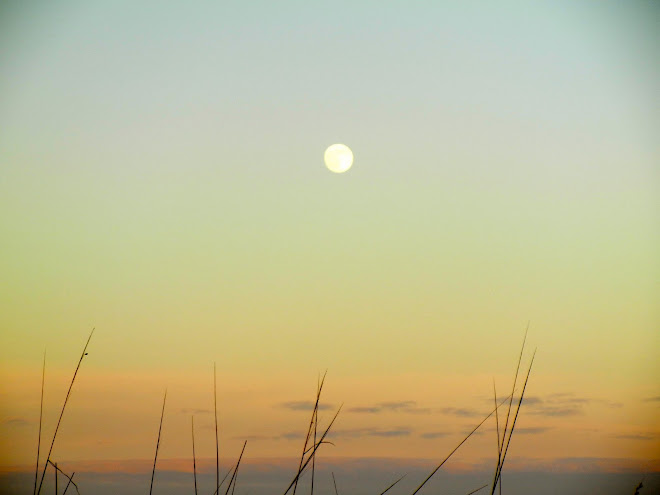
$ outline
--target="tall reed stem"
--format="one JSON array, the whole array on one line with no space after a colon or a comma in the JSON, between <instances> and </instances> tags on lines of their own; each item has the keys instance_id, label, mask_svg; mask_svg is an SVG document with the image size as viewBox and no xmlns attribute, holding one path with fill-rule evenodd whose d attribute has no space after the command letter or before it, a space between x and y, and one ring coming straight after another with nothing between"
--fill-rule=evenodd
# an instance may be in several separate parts
<instances>
[{"instance_id":1,"label":"tall reed stem","mask_svg":"<svg viewBox=\"0 0 660 495\"><path fill-rule=\"evenodd\" d=\"M153 485L156 466L157 457L158 453L161 435L164 412L167 394L167 390L165 390L162 408L160 421L156 448L153 467L152 472L150 488L150 495L152 494Z\"/></svg>"},{"instance_id":2,"label":"tall reed stem","mask_svg":"<svg viewBox=\"0 0 660 495\"><path fill-rule=\"evenodd\" d=\"M53 436L46 461L49 461L51 456L54 445L64 412L70 396L72 388L82 361L87 354L87 348L91 339L95 329L93 328L89 336L82 352L67 392ZM39 494L42 488L48 462L45 462L43 471L37 492L37 495Z\"/></svg>"},{"instance_id":3,"label":"tall reed stem","mask_svg":"<svg viewBox=\"0 0 660 495\"><path fill-rule=\"evenodd\" d=\"M34 485L34 489L33 493L36 495L37 489L38 473L40 453L41 434L42 428L43 406L44 392L45 376L46 354L46 350L44 350L42 376L41 390L40 409L38 439L37 457L35 471Z\"/></svg>"},{"instance_id":4,"label":"tall reed stem","mask_svg":"<svg viewBox=\"0 0 660 495\"><path fill-rule=\"evenodd\" d=\"M193 466L194 480L195 495L198 493L197 488L196 466L195 444L194 427L194 416L192 416L191 419L192 441Z\"/></svg>"},{"instance_id":5,"label":"tall reed stem","mask_svg":"<svg viewBox=\"0 0 660 495\"><path fill-rule=\"evenodd\" d=\"M215 427L215 432L216 454L216 486L219 487L219 449L218 426L217 403L217 393L216 370L216 364L214 361L214 405Z\"/></svg>"}]
</instances>

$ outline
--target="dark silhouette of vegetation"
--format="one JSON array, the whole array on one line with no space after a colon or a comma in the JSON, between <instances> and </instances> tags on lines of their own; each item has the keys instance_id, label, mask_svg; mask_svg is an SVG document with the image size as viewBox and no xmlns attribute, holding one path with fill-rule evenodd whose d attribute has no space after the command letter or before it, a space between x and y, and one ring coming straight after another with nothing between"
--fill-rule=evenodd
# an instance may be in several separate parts
<instances>
[{"instance_id":1,"label":"dark silhouette of vegetation","mask_svg":"<svg viewBox=\"0 0 660 495\"><path fill-rule=\"evenodd\" d=\"M416 495L458 450L491 416L495 415L497 438L497 460L491 484L491 495L499 489L500 495L502 488L502 473L523 402L537 350L533 352L517 401L515 397L521 364L526 342L528 329L526 329L517 364L511 392L507 397L498 400L495 382L493 382L494 407L456 446L431 472L410 495ZM319 428L319 404L327 372L318 378L316 396L296 472L283 493L295 495L301 478L308 468L311 473L310 480L310 495L314 493L317 452L322 445L331 443L326 439L342 408L341 405L325 428ZM62 474L68 480L63 493L65 494L71 485L80 494L79 487L73 480L75 472L69 475L60 469L51 457L64 412L70 397L73 386L84 357L88 355L87 350L94 331L92 330L84 347L70 383L44 464L41 478L37 486L40 456L46 357L44 352L42 375L39 427L34 485L34 495L40 494L48 465L54 469L56 489L58 474ZM239 469L247 445L246 440L234 466L228 470L224 477L220 481L217 399L216 367L214 362L214 409L216 441L216 487L212 495L216 495L231 473L224 495L235 494ZM149 493L153 492L154 482L167 396L167 390L165 390L161 412ZM194 422L194 415L191 419L191 430L194 491L198 493ZM384 495L399 483L407 474L403 474L379 494ZM508 403L507 410L501 432L499 408ZM336 478L333 471L332 476L335 495L339 495ZM488 487L487 483L465 495L472 495ZM643 485L641 481L635 490L634 495L639 495Z\"/></svg>"}]
</instances>

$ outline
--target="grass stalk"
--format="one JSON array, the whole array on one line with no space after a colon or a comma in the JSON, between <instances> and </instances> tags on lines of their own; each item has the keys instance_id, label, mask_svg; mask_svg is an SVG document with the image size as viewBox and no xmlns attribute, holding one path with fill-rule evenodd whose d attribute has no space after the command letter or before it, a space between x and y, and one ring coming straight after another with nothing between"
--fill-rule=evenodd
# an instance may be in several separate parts
<instances>
[{"instance_id":1,"label":"grass stalk","mask_svg":"<svg viewBox=\"0 0 660 495\"><path fill-rule=\"evenodd\" d=\"M476 426L444 459L429 475L417 488L412 494L413 495L417 494L421 489L435 474L451 457L483 424L484 422L494 414L501 405L505 403L508 398L507 397L498 405Z\"/></svg>"},{"instance_id":2,"label":"grass stalk","mask_svg":"<svg viewBox=\"0 0 660 495\"><path fill-rule=\"evenodd\" d=\"M164 395L163 403L162 408L159 427L156 447L152 472L150 487L150 495L152 494L153 485L157 458L159 447L161 435L164 412L167 394L167 390L166 388Z\"/></svg>"},{"instance_id":3,"label":"grass stalk","mask_svg":"<svg viewBox=\"0 0 660 495\"><path fill-rule=\"evenodd\" d=\"M472 491L465 495L472 495L478 492L487 487L488 487L488 484L486 484Z\"/></svg>"},{"instance_id":4,"label":"grass stalk","mask_svg":"<svg viewBox=\"0 0 660 495\"><path fill-rule=\"evenodd\" d=\"M335 476L333 471L331 474L332 474L333 483L334 487L335 495L339 495L338 492Z\"/></svg>"},{"instance_id":5,"label":"grass stalk","mask_svg":"<svg viewBox=\"0 0 660 495\"><path fill-rule=\"evenodd\" d=\"M496 467L496 471L495 476L497 475L497 471L501 462L501 455L502 453L500 439L499 414L496 409L496 421L497 441L498 459ZM494 404L497 405L497 395L495 381L493 377ZM501 495L501 483L500 485L500 495Z\"/></svg>"},{"instance_id":6,"label":"grass stalk","mask_svg":"<svg viewBox=\"0 0 660 495\"><path fill-rule=\"evenodd\" d=\"M95 329L93 328L89 336L82 352L78 363L68 389L60 414L53 436L47 457L47 461L49 462L52 452L62 419L68 401L79 369L84 358L87 354L87 348L92 337ZM40 482L36 493L39 495L42 488L48 462L45 462Z\"/></svg>"},{"instance_id":7,"label":"grass stalk","mask_svg":"<svg viewBox=\"0 0 660 495\"><path fill-rule=\"evenodd\" d=\"M199 494L198 493L197 487L196 464L195 446L194 425L194 416L191 416L191 426L192 444L193 466L194 479L194 483L195 495Z\"/></svg>"},{"instance_id":8,"label":"grass stalk","mask_svg":"<svg viewBox=\"0 0 660 495\"><path fill-rule=\"evenodd\" d=\"M243 447L238 459L236 466L234 470L226 491L224 495L228 495L229 492L232 486L235 482L240 464L241 460L247 444L247 439L244 443Z\"/></svg>"},{"instance_id":9,"label":"grass stalk","mask_svg":"<svg viewBox=\"0 0 660 495\"><path fill-rule=\"evenodd\" d=\"M66 493L68 490L68 489L72 482L72 480L75 474L75 472L73 472L69 478L62 495L66 495Z\"/></svg>"},{"instance_id":10,"label":"grass stalk","mask_svg":"<svg viewBox=\"0 0 660 495\"><path fill-rule=\"evenodd\" d=\"M213 494L211 495L217 495L218 492L223 483L224 483L229 475L229 474L233 472L234 467L230 467L223 478L219 483L216 488Z\"/></svg>"},{"instance_id":11,"label":"grass stalk","mask_svg":"<svg viewBox=\"0 0 660 495\"><path fill-rule=\"evenodd\" d=\"M395 481L384 490L380 495L383 495L391 489L407 476L405 474Z\"/></svg>"},{"instance_id":12,"label":"grass stalk","mask_svg":"<svg viewBox=\"0 0 660 495\"><path fill-rule=\"evenodd\" d=\"M315 405L314 405L311 418L303 448L299 464L298 473L300 474L303 469L303 464L305 456L310 439L315 418L315 415L318 409L321 394L324 382L327 372L327 370L320 381L317 385L317 391ZM296 477L293 487L293 495L297 494L296 493L298 482L298 477Z\"/></svg>"},{"instance_id":13,"label":"grass stalk","mask_svg":"<svg viewBox=\"0 0 660 495\"><path fill-rule=\"evenodd\" d=\"M54 463L55 471L54 469L55 479L55 495L58 495L58 472L57 463Z\"/></svg>"},{"instance_id":14,"label":"grass stalk","mask_svg":"<svg viewBox=\"0 0 660 495\"><path fill-rule=\"evenodd\" d=\"M500 481L502 469L507 455L512 436L523 400L526 388L529 378L536 353L536 349L532 356L521 393L518 403L513 421L505 448L502 455L502 459L498 467L498 472L495 481L495 485Z\"/></svg>"},{"instance_id":15,"label":"grass stalk","mask_svg":"<svg viewBox=\"0 0 660 495\"><path fill-rule=\"evenodd\" d=\"M330 430L343 406L342 404L338 409L333 418L322 435L317 443L310 449L310 453L306 461L300 465L298 472L285 491L283 495L286 495L298 481L300 477L320 446L325 443L325 438Z\"/></svg>"},{"instance_id":16,"label":"grass stalk","mask_svg":"<svg viewBox=\"0 0 660 495\"><path fill-rule=\"evenodd\" d=\"M318 419L318 407L316 407L314 413L314 425L313 444L317 443ZM310 495L313 495L314 491L315 466L315 455L312 460L311 488ZM320 386L320 376L317 382L317 391Z\"/></svg>"},{"instance_id":17,"label":"grass stalk","mask_svg":"<svg viewBox=\"0 0 660 495\"><path fill-rule=\"evenodd\" d=\"M73 481L73 477L75 473L75 472L70 476L69 476L57 466L57 463L54 463L48 459L47 464L49 464L58 472L68 479L67 488L66 486L64 492L65 494L68 489L69 484L72 484L76 490L76 492L80 495L80 493L77 484Z\"/></svg>"},{"instance_id":18,"label":"grass stalk","mask_svg":"<svg viewBox=\"0 0 660 495\"><path fill-rule=\"evenodd\" d=\"M494 494L499 476L500 468L502 461L502 454L507 436L508 425L516 386L525 345L530 323L528 321L526 328L518 360L511 393L509 397L509 403L506 418L502 435L498 450L498 460L495 471L491 495L495 495ZM499 429L498 431L498 437L499 435Z\"/></svg>"},{"instance_id":19,"label":"grass stalk","mask_svg":"<svg viewBox=\"0 0 660 495\"><path fill-rule=\"evenodd\" d=\"M43 406L45 379L46 352L44 349L41 390L40 409L38 436L37 457L35 471L34 485L34 489L33 493L36 495L37 489L38 474L40 454L41 435L42 429Z\"/></svg>"},{"instance_id":20,"label":"grass stalk","mask_svg":"<svg viewBox=\"0 0 660 495\"><path fill-rule=\"evenodd\" d=\"M216 486L218 487L220 486L219 477L219 448L218 425L217 402L217 391L216 368L216 364L214 361L214 406L215 428L215 433L216 455Z\"/></svg>"}]
</instances>

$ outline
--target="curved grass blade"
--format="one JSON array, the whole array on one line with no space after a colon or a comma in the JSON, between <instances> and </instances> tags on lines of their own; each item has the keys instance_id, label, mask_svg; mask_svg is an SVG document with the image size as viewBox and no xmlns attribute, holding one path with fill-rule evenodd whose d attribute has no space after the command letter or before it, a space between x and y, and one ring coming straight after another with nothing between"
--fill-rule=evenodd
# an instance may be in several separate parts
<instances>
[{"instance_id":1,"label":"curved grass blade","mask_svg":"<svg viewBox=\"0 0 660 495\"><path fill-rule=\"evenodd\" d=\"M199 494L198 493L197 487L196 464L195 447L194 424L194 416L191 416L191 421L192 439L192 443L193 465L194 481L195 495Z\"/></svg>"},{"instance_id":2,"label":"curved grass blade","mask_svg":"<svg viewBox=\"0 0 660 495\"><path fill-rule=\"evenodd\" d=\"M234 469L234 467L230 467L223 478L218 485L212 495L217 495L218 492L223 483L225 482L230 473L232 473Z\"/></svg>"},{"instance_id":3,"label":"curved grass blade","mask_svg":"<svg viewBox=\"0 0 660 495\"><path fill-rule=\"evenodd\" d=\"M487 487L488 487L488 484L486 484L472 491L465 495L472 495L478 492Z\"/></svg>"},{"instance_id":4,"label":"curved grass blade","mask_svg":"<svg viewBox=\"0 0 660 495\"><path fill-rule=\"evenodd\" d=\"M33 493L36 495L37 491L38 471L39 467L40 449L42 427L43 407L45 376L46 354L46 350L44 350L41 389L40 410L38 436L37 460L36 462L34 484L34 489Z\"/></svg>"},{"instance_id":5,"label":"curved grass blade","mask_svg":"<svg viewBox=\"0 0 660 495\"><path fill-rule=\"evenodd\" d=\"M343 406L342 404L338 409L330 423L327 427L323 434L320 438L318 443L316 444L304 463L302 463L300 468L299 468L298 472L285 491L283 495L286 495L291 489L298 481L300 477L320 446L323 444L326 436L330 430Z\"/></svg>"},{"instance_id":6,"label":"curved grass blade","mask_svg":"<svg viewBox=\"0 0 660 495\"><path fill-rule=\"evenodd\" d=\"M449 454L429 475L417 488L412 494L413 495L417 494L421 489L449 459L483 424L487 419L491 417L500 406L505 403L508 398L507 397L498 405L466 436Z\"/></svg>"},{"instance_id":7,"label":"curved grass blade","mask_svg":"<svg viewBox=\"0 0 660 495\"><path fill-rule=\"evenodd\" d=\"M314 421L315 415L317 411L324 382L327 372L326 370L321 380L317 385L317 392L316 399L309 425L299 464L299 470L298 468L299 475L302 471L305 454L307 453L307 447L311 437ZM298 482L298 477L297 477L294 484L293 489L293 495L295 495L297 490Z\"/></svg>"},{"instance_id":8,"label":"curved grass blade","mask_svg":"<svg viewBox=\"0 0 660 495\"><path fill-rule=\"evenodd\" d=\"M227 489L224 495L228 495L229 491L231 488L237 476L238 471L243 454L246 447L247 441L247 439L244 443L241 453L238 459L237 464L229 483Z\"/></svg>"},{"instance_id":9,"label":"curved grass blade","mask_svg":"<svg viewBox=\"0 0 660 495\"><path fill-rule=\"evenodd\" d=\"M73 478L75 474L75 472L73 472L66 485L62 495L66 495L66 493L73 480ZM77 488L76 489L77 491Z\"/></svg>"},{"instance_id":10,"label":"curved grass blade","mask_svg":"<svg viewBox=\"0 0 660 495\"><path fill-rule=\"evenodd\" d=\"M83 350L68 389L60 414L53 436L46 461L49 461L59 429L65 409L67 404L79 369L84 358L87 354L87 348L92 337L95 329L93 328L88 338ZM39 495L42 488L48 462L45 462L42 474L38 489L36 493Z\"/></svg>"},{"instance_id":11,"label":"curved grass blade","mask_svg":"<svg viewBox=\"0 0 660 495\"><path fill-rule=\"evenodd\" d=\"M67 484L67 488L65 488L65 493L68 488L69 484L73 484L74 488L75 488L77 493L81 493L79 492L77 484L72 479L75 473L75 472L70 476L69 476L57 466L57 463L53 463L50 459L49 461L48 459L47 464L50 464L56 471L60 473L68 479L69 481Z\"/></svg>"},{"instance_id":12,"label":"curved grass blade","mask_svg":"<svg viewBox=\"0 0 660 495\"><path fill-rule=\"evenodd\" d=\"M216 370L216 364L214 361L214 406L215 428L215 432L216 454L216 486L218 487L220 486L219 477L219 449L218 426L217 403L217 393Z\"/></svg>"},{"instance_id":13,"label":"curved grass blade","mask_svg":"<svg viewBox=\"0 0 660 495\"><path fill-rule=\"evenodd\" d=\"M504 464L511 440L512 435L514 430L522 403L534 360L536 352L535 350L532 356L531 360L524 383L518 403L516 411L509 435L506 445L505 449L504 449L501 462L498 467L497 475L495 480L495 484L497 484L501 477L502 469ZM493 487L494 492L495 487Z\"/></svg>"},{"instance_id":14,"label":"curved grass blade","mask_svg":"<svg viewBox=\"0 0 660 495\"><path fill-rule=\"evenodd\" d=\"M157 457L158 453L161 435L164 412L167 394L167 390L165 390L162 408L160 421L158 435L156 448L153 467L152 472L150 488L150 495L152 494L153 485L156 466Z\"/></svg>"},{"instance_id":15,"label":"curved grass blade","mask_svg":"<svg viewBox=\"0 0 660 495\"><path fill-rule=\"evenodd\" d=\"M395 481L384 490L380 495L384 495L387 492L402 480L408 474L405 474Z\"/></svg>"}]
</instances>

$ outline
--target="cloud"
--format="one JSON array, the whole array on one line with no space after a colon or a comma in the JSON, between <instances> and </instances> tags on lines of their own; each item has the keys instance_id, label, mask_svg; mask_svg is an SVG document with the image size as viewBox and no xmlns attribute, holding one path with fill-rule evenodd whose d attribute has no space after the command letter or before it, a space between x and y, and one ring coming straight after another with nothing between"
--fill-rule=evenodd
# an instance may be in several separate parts
<instances>
[{"instance_id":1,"label":"cloud","mask_svg":"<svg viewBox=\"0 0 660 495\"><path fill-rule=\"evenodd\" d=\"M536 405L542 404L543 403L543 399L533 396L524 396L523 399L523 405L531 406ZM517 404L520 398L518 397L514 397L513 403Z\"/></svg>"},{"instance_id":2,"label":"cloud","mask_svg":"<svg viewBox=\"0 0 660 495\"><path fill-rule=\"evenodd\" d=\"M391 437L408 436L411 434L411 430L405 428L403 429L386 430L382 430L374 431L369 433L370 436L385 437Z\"/></svg>"},{"instance_id":3,"label":"cloud","mask_svg":"<svg viewBox=\"0 0 660 495\"><path fill-rule=\"evenodd\" d=\"M550 402L556 402L564 404L586 404L591 403L593 399L588 398L584 397L576 397L570 393L555 393L548 396Z\"/></svg>"},{"instance_id":4,"label":"cloud","mask_svg":"<svg viewBox=\"0 0 660 495\"><path fill-rule=\"evenodd\" d=\"M514 430L514 434L539 434L543 433L552 429L551 427L530 427L526 428L517 428Z\"/></svg>"},{"instance_id":5,"label":"cloud","mask_svg":"<svg viewBox=\"0 0 660 495\"><path fill-rule=\"evenodd\" d=\"M526 409L528 414L533 414L545 416L558 417L573 416L583 414L584 407L596 404L611 408L619 408L623 406L622 403L606 399L594 398L575 396L575 394L566 392L548 394L545 398L534 396L524 396L522 404ZM517 406L520 396L513 398L513 404Z\"/></svg>"},{"instance_id":6,"label":"cloud","mask_svg":"<svg viewBox=\"0 0 660 495\"><path fill-rule=\"evenodd\" d=\"M391 410L409 409L416 406L416 401L400 401L398 402L384 402L379 404L380 407L384 409Z\"/></svg>"},{"instance_id":7,"label":"cloud","mask_svg":"<svg viewBox=\"0 0 660 495\"><path fill-rule=\"evenodd\" d=\"M461 417L472 417L484 415L480 412L472 409L465 408L461 408L447 407L439 410L444 414L453 415Z\"/></svg>"},{"instance_id":8,"label":"cloud","mask_svg":"<svg viewBox=\"0 0 660 495\"><path fill-rule=\"evenodd\" d=\"M559 417L574 416L583 414L585 406L594 405L599 405L611 408L619 408L623 406L622 403L606 399L595 398L576 396L572 393L564 392L548 394L545 398L536 396L524 397L522 404L525 408L527 414L552 417ZM515 396L513 402L516 406L520 398Z\"/></svg>"},{"instance_id":9,"label":"cloud","mask_svg":"<svg viewBox=\"0 0 660 495\"><path fill-rule=\"evenodd\" d=\"M651 396L653 397L648 397L641 400L644 402L660 402L660 396Z\"/></svg>"},{"instance_id":10,"label":"cloud","mask_svg":"<svg viewBox=\"0 0 660 495\"><path fill-rule=\"evenodd\" d=\"M3 421L2 424L6 426L13 427L25 427L32 424L32 422L23 418L19 418L17 417L15 418L9 418Z\"/></svg>"},{"instance_id":11,"label":"cloud","mask_svg":"<svg viewBox=\"0 0 660 495\"><path fill-rule=\"evenodd\" d=\"M429 408L419 408L415 407L417 408L413 408L405 410L404 412L411 414L430 414L434 412L433 409Z\"/></svg>"},{"instance_id":12,"label":"cloud","mask_svg":"<svg viewBox=\"0 0 660 495\"><path fill-rule=\"evenodd\" d=\"M608 407L613 408L619 408L623 407L623 404L619 402L607 400L605 399L596 399L595 401L600 403Z\"/></svg>"},{"instance_id":13,"label":"cloud","mask_svg":"<svg viewBox=\"0 0 660 495\"><path fill-rule=\"evenodd\" d=\"M347 409L348 412L362 414L378 414L384 412L400 412L412 414L429 414L434 411L429 408L422 408L416 407L416 401L394 401L392 402L382 402L375 405L354 407Z\"/></svg>"},{"instance_id":14,"label":"cloud","mask_svg":"<svg viewBox=\"0 0 660 495\"><path fill-rule=\"evenodd\" d=\"M637 440L646 441L655 439L657 435L653 434L620 434L618 435L613 435L613 438L629 440Z\"/></svg>"},{"instance_id":15,"label":"cloud","mask_svg":"<svg viewBox=\"0 0 660 495\"><path fill-rule=\"evenodd\" d=\"M290 410L297 411L313 411L316 402L308 401L290 401L280 404L280 406ZM319 411L334 409L334 405L319 403L318 408Z\"/></svg>"},{"instance_id":16,"label":"cloud","mask_svg":"<svg viewBox=\"0 0 660 495\"><path fill-rule=\"evenodd\" d=\"M583 412L580 408L574 407L563 407L544 406L526 412L528 414L553 417L563 417L579 415L583 414Z\"/></svg>"},{"instance_id":17,"label":"cloud","mask_svg":"<svg viewBox=\"0 0 660 495\"><path fill-rule=\"evenodd\" d=\"M352 429L343 429L331 430L328 434L328 438L354 438L367 436L370 432L376 430L373 428L356 428Z\"/></svg>"},{"instance_id":18,"label":"cloud","mask_svg":"<svg viewBox=\"0 0 660 495\"><path fill-rule=\"evenodd\" d=\"M276 437L274 438L276 438L288 440L297 440L302 438L303 434L299 432L286 432Z\"/></svg>"},{"instance_id":19,"label":"cloud","mask_svg":"<svg viewBox=\"0 0 660 495\"><path fill-rule=\"evenodd\" d=\"M348 408L346 412L357 413L376 414L381 412L382 410L383 409L377 406L371 406L369 407L356 407Z\"/></svg>"},{"instance_id":20,"label":"cloud","mask_svg":"<svg viewBox=\"0 0 660 495\"><path fill-rule=\"evenodd\" d=\"M371 437L395 437L408 436L412 433L412 429L408 427L399 427L390 429L368 428L340 429L330 432L328 435L329 438L357 438L370 436Z\"/></svg>"},{"instance_id":21,"label":"cloud","mask_svg":"<svg viewBox=\"0 0 660 495\"><path fill-rule=\"evenodd\" d=\"M445 432L428 432L420 435L422 438L427 439L433 439L445 437L449 435L449 433Z\"/></svg>"}]
</instances>

